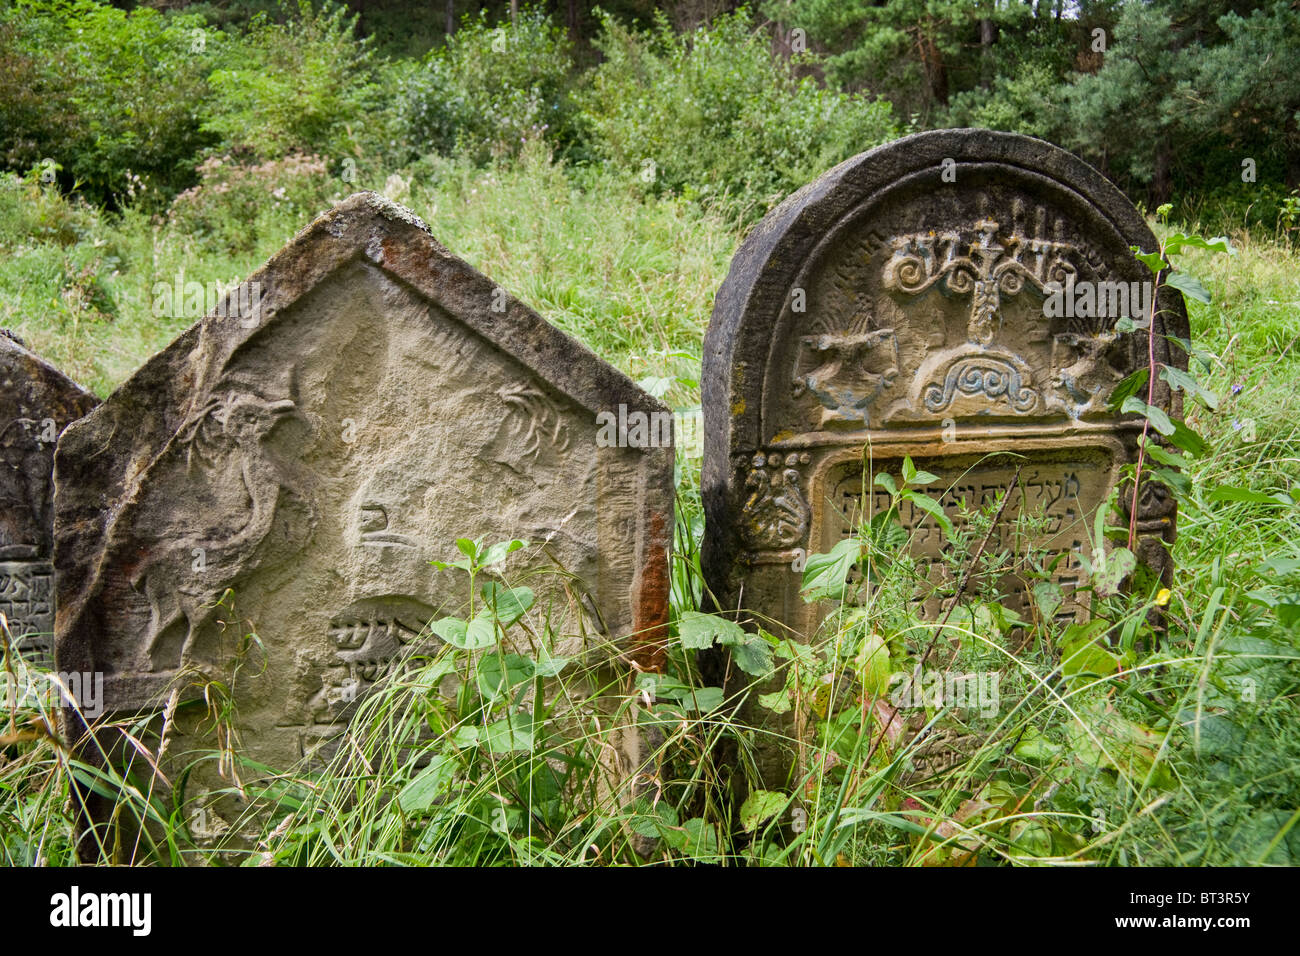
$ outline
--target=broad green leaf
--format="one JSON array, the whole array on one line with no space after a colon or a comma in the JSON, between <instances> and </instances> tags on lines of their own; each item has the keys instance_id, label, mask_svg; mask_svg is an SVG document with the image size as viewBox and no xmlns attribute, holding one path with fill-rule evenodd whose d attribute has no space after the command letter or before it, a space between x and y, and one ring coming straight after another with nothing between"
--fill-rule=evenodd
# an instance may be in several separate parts
<instances>
[{"instance_id":1,"label":"broad green leaf","mask_svg":"<svg viewBox=\"0 0 1300 956\"><path fill-rule=\"evenodd\" d=\"M926 471L917 470L909 456L905 456L903 464L902 473L904 484L917 486L929 484L938 481L938 476Z\"/></svg>"},{"instance_id":2,"label":"broad green leaf","mask_svg":"<svg viewBox=\"0 0 1300 956\"><path fill-rule=\"evenodd\" d=\"M435 754L428 765L406 784L398 795L398 803L403 812L410 814L419 813L427 810L432 806L446 793L448 785L454 774L455 762L443 755Z\"/></svg>"},{"instance_id":3,"label":"broad green leaf","mask_svg":"<svg viewBox=\"0 0 1300 956\"><path fill-rule=\"evenodd\" d=\"M692 611L685 611L680 615L678 628L682 646L686 649L706 649L722 639L741 640L745 637L745 632L739 624L716 615Z\"/></svg>"},{"instance_id":4,"label":"broad green leaf","mask_svg":"<svg viewBox=\"0 0 1300 956\"><path fill-rule=\"evenodd\" d=\"M675 380L670 376L656 376L652 375L640 379L637 384L641 389L660 400L666 394Z\"/></svg>"},{"instance_id":5,"label":"broad green leaf","mask_svg":"<svg viewBox=\"0 0 1300 956\"><path fill-rule=\"evenodd\" d=\"M655 839L667 837L670 831L679 826L679 818L677 812L667 800L660 800L652 805L646 798L638 798L634 805L635 811L628 824L632 831L647 839Z\"/></svg>"},{"instance_id":6,"label":"broad green leaf","mask_svg":"<svg viewBox=\"0 0 1300 956\"><path fill-rule=\"evenodd\" d=\"M1191 481L1185 474L1165 468L1156 468L1150 471L1150 475L1172 489L1178 494L1185 496L1191 492Z\"/></svg>"},{"instance_id":7,"label":"broad green leaf","mask_svg":"<svg viewBox=\"0 0 1300 956\"><path fill-rule=\"evenodd\" d=\"M456 728L451 735L451 742L453 746L462 749L468 749L478 746L481 727L473 724L465 724Z\"/></svg>"},{"instance_id":8,"label":"broad green leaf","mask_svg":"<svg viewBox=\"0 0 1300 956\"><path fill-rule=\"evenodd\" d=\"M515 654L487 654L480 659L476 671L477 681L480 692L489 700L495 700L509 693L510 689L533 678L535 674L535 667L531 659Z\"/></svg>"},{"instance_id":9,"label":"broad green leaf","mask_svg":"<svg viewBox=\"0 0 1300 956\"><path fill-rule=\"evenodd\" d=\"M470 650L477 650L495 646L497 639L497 632L495 623L488 614L480 613L468 623L461 647Z\"/></svg>"},{"instance_id":10,"label":"broad green leaf","mask_svg":"<svg viewBox=\"0 0 1300 956\"><path fill-rule=\"evenodd\" d=\"M701 713L709 713L721 706L726 696L722 687L705 687L693 689L683 696L681 703L688 711L697 711Z\"/></svg>"},{"instance_id":11,"label":"broad green leaf","mask_svg":"<svg viewBox=\"0 0 1300 956\"><path fill-rule=\"evenodd\" d=\"M1044 620L1051 620L1062 605L1064 600L1062 589L1054 580L1038 581L1033 588L1033 594L1040 614Z\"/></svg>"},{"instance_id":12,"label":"broad green leaf","mask_svg":"<svg viewBox=\"0 0 1300 956\"><path fill-rule=\"evenodd\" d=\"M535 665L536 676L543 677L551 677L558 676L569 663L571 659L566 657L552 656L545 647L541 647L538 652L538 656Z\"/></svg>"},{"instance_id":13,"label":"broad green leaf","mask_svg":"<svg viewBox=\"0 0 1300 956\"><path fill-rule=\"evenodd\" d=\"M1198 715L1194 707L1180 711L1178 718L1180 724L1192 740L1198 754L1229 757L1238 755L1246 738L1246 732L1239 726L1224 716L1203 711Z\"/></svg>"},{"instance_id":14,"label":"broad green leaf","mask_svg":"<svg viewBox=\"0 0 1300 956\"><path fill-rule=\"evenodd\" d=\"M1115 321L1114 330L1121 333L1131 333L1137 331L1146 331L1150 326L1150 319L1136 319L1126 316L1122 316Z\"/></svg>"},{"instance_id":15,"label":"broad green leaf","mask_svg":"<svg viewBox=\"0 0 1300 956\"><path fill-rule=\"evenodd\" d=\"M758 695L758 701L760 705L776 714L788 713L792 709L790 689L785 688L766 694Z\"/></svg>"},{"instance_id":16,"label":"broad green leaf","mask_svg":"<svg viewBox=\"0 0 1300 956\"><path fill-rule=\"evenodd\" d=\"M720 859L720 841L716 826L700 818L693 818L684 822L682 829L684 840L681 849L698 862L713 863Z\"/></svg>"},{"instance_id":17,"label":"broad green leaf","mask_svg":"<svg viewBox=\"0 0 1300 956\"><path fill-rule=\"evenodd\" d=\"M771 645L761 637L756 635L746 635L742 640L719 639L718 644L729 646L732 659L743 672L752 676L765 677L773 672L772 651Z\"/></svg>"},{"instance_id":18,"label":"broad green leaf","mask_svg":"<svg viewBox=\"0 0 1300 956\"><path fill-rule=\"evenodd\" d=\"M1062 675L1068 678L1083 674L1106 676L1113 674L1119 669L1119 657L1088 639L1070 644L1063 645L1061 653L1062 659Z\"/></svg>"},{"instance_id":19,"label":"broad green leaf","mask_svg":"<svg viewBox=\"0 0 1300 956\"><path fill-rule=\"evenodd\" d=\"M910 456L905 455L902 466L902 478L904 484L911 484L915 478L916 470Z\"/></svg>"},{"instance_id":20,"label":"broad green leaf","mask_svg":"<svg viewBox=\"0 0 1300 956\"><path fill-rule=\"evenodd\" d=\"M691 688L675 678L668 675L652 674L638 674L637 685L638 691L645 690L652 691L655 699L680 700L691 692Z\"/></svg>"},{"instance_id":21,"label":"broad green leaf","mask_svg":"<svg viewBox=\"0 0 1300 956\"><path fill-rule=\"evenodd\" d=\"M762 824L779 814L790 800L789 796L779 792L764 790L753 790L740 808L740 822L744 832L754 832Z\"/></svg>"},{"instance_id":22,"label":"broad green leaf","mask_svg":"<svg viewBox=\"0 0 1300 956\"><path fill-rule=\"evenodd\" d=\"M1144 446L1146 456L1160 464L1179 469L1186 469L1191 467L1190 462L1176 453L1170 451L1154 441L1148 440Z\"/></svg>"},{"instance_id":23,"label":"broad green leaf","mask_svg":"<svg viewBox=\"0 0 1300 956\"><path fill-rule=\"evenodd\" d=\"M477 542L467 538L458 538L455 542L458 549L467 557L473 559L477 558L479 551L479 546Z\"/></svg>"},{"instance_id":24,"label":"broad green leaf","mask_svg":"<svg viewBox=\"0 0 1300 956\"><path fill-rule=\"evenodd\" d=\"M807 602L826 598L837 599L842 598L846 579L861 553L861 542L855 538L847 538L837 543L827 554L810 554L806 559L801 588Z\"/></svg>"},{"instance_id":25,"label":"broad green leaf","mask_svg":"<svg viewBox=\"0 0 1300 956\"><path fill-rule=\"evenodd\" d=\"M1092 571L1092 581L1094 592L1103 597L1111 596L1118 593L1121 584L1136 567L1136 556L1126 548L1116 547L1105 553L1104 557L1097 561Z\"/></svg>"},{"instance_id":26,"label":"broad green leaf","mask_svg":"<svg viewBox=\"0 0 1300 956\"><path fill-rule=\"evenodd\" d=\"M464 620L453 617L446 617L433 622L429 626L432 632L446 642L458 648L464 649L468 648L467 633L467 624Z\"/></svg>"},{"instance_id":27,"label":"broad green leaf","mask_svg":"<svg viewBox=\"0 0 1300 956\"><path fill-rule=\"evenodd\" d=\"M1256 571L1261 574L1280 577L1285 577L1300 568L1300 558L1276 556L1268 559L1257 566Z\"/></svg>"},{"instance_id":28,"label":"broad green leaf","mask_svg":"<svg viewBox=\"0 0 1300 956\"><path fill-rule=\"evenodd\" d=\"M864 697L869 700L887 697L892 671L892 663L888 646L881 635L873 631L864 638L862 649L854 660L857 676L862 686Z\"/></svg>"},{"instance_id":29,"label":"broad green leaf","mask_svg":"<svg viewBox=\"0 0 1300 956\"><path fill-rule=\"evenodd\" d=\"M531 720L527 715L511 713L504 719L492 723L482 728L479 738L479 746L494 754L502 754L520 751L531 751L534 746L534 734Z\"/></svg>"},{"instance_id":30,"label":"broad green leaf","mask_svg":"<svg viewBox=\"0 0 1300 956\"><path fill-rule=\"evenodd\" d=\"M951 538L953 531L952 522L940 504L925 494L916 491L906 490L902 492L902 497L909 501L917 508L932 516L943 531Z\"/></svg>"},{"instance_id":31,"label":"broad green leaf","mask_svg":"<svg viewBox=\"0 0 1300 956\"><path fill-rule=\"evenodd\" d=\"M1180 232L1173 232L1167 236L1164 245L1166 255L1175 255L1180 253L1186 248L1197 248L1213 252L1235 255L1236 251L1227 237L1221 236L1206 239L1200 236L1187 234Z\"/></svg>"},{"instance_id":32,"label":"broad green leaf","mask_svg":"<svg viewBox=\"0 0 1300 956\"><path fill-rule=\"evenodd\" d=\"M1014 748L1014 754L1018 757L1034 763L1048 763L1054 760L1061 752L1061 746L1052 742L1041 734L1030 725Z\"/></svg>"},{"instance_id":33,"label":"broad green leaf","mask_svg":"<svg viewBox=\"0 0 1300 956\"><path fill-rule=\"evenodd\" d=\"M1165 284L1180 291L1186 296L1206 304L1211 303L1211 296L1209 292L1199 280L1189 274L1176 271L1169 274L1166 279Z\"/></svg>"},{"instance_id":34,"label":"broad green leaf","mask_svg":"<svg viewBox=\"0 0 1300 956\"><path fill-rule=\"evenodd\" d=\"M1179 419L1172 419L1174 430L1173 434L1167 437L1171 443L1194 457L1200 457L1206 452L1207 446L1203 438Z\"/></svg>"},{"instance_id":35,"label":"broad green leaf","mask_svg":"<svg viewBox=\"0 0 1300 956\"><path fill-rule=\"evenodd\" d=\"M527 546L527 540L513 539L509 541L494 543L485 550L479 563L484 568L498 563L511 553Z\"/></svg>"},{"instance_id":36,"label":"broad green leaf","mask_svg":"<svg viewBox=\"0 0 1300 956\"><path fill-rule=\"evenodd\" d=\"M1129 397L1136 396L1140 389L1146 386L1149 376L1149 369L1144 367L1138 369L1121 380L1112 391L1108 400L1108 407L1113 411L1118 410Z\"/></svg>"},{"instance_id":37,"label":"broad green leaf","mask_svg":"<svg viewBox=\"0 0 1300 956\"><path fill-rule=\"evenodd\" d=\"M487 609L495 608L496 615L501 624L507 627L515 623L534 603L535 595L531 588L523 587L506 587L491 581L482 588L482 596Z\"/></svg>"},{"instance_id":38,"label":"broad green leaf","mask_svg":"<svg viewBox=\"0 0 1300 956\"><path fill-rule=\"evenodd\" d=\"M1129 396L1121 405L1120 412L1124 414L1133 413L1143 415L1160 434L1167 437L1174 434L1175 428L1167 413L1155 406L1150 406L1145 402L1134 396Z\"/></svg>"},{"instance_id":39,"label":"broad green leaf","mask_svg":"<svg viewBox=\"0 0 1300 956\"><path fill-rule=\"evenodd\" d=\"M1161 367L1160 377L1168 383L1174 390L1181 390L1200 399L1210 410L1216 410L1218 406L1218 396L1201 386L1191 374L1175 367L1166 365Z\"/></svg>"},{"instance_id":40,"label":"broad green leaf","mask_svg":"<svg viewBox=\"0 0 1300 956\"><path fill-rule=\"evenodd\" d=\"M1158 274L1166 267L1166 263L1164 259L1158 252L1154 253L1144 253L1139 251L1137 247L1130 247L1134 253L1136 258L1147 266L1153 274Z\"/></svg>"}]
</instances>

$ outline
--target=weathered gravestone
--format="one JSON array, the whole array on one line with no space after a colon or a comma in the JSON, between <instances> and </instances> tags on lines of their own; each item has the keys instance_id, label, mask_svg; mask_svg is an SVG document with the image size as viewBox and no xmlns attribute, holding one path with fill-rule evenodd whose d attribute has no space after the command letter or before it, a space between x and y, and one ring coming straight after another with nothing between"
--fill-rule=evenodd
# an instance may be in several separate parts
<instances>
[{"instance_id":1,"label":"weathered gravestone","mask_svg":"<svg viewBox=\"0 0 1300 956\"><path fill-rule=\"evenodd\" d=\"M1129 249L1155 250L1157 244L1142 218L1118 190L1084 162L1042 140L980 129L919 133L848 160L794 195L766 217L744 242L719 293L705 343L703 390L705 445L702 485L707 520L702 562L721 609L742 608L806 638L813 635L826 606L802 601L800 565L805 554L829 552L863 517L886 509L889 495L871 479L886 472L900 482L904 456L939 479L920 488L954 520L1010 490L990 550L1041 548L1066 596L1056 615L1071 620L1082 611L1072 589L1083 582L1078 555L1092 555L1092 517L1120 479L1120 467L1134 458L1142 420L1108 412L1107 399L1124 376L1147 365L1147 333L1116 331L1116 320L1148 318L1152 276ZM1169 574L1167 547L1174 534L1174 504L1151 486L1140 499L1138 556L1161 576ZM912 533L912 552L942 596L954 594L953 579L939 558L945 543L933 515L905 504L900 519ZM1186 368L1186 356L1166 338L1189 335L1181 297L1162 288L1156 318L1155 361ZM1018 540L1010 530L1023 515L1042 522L1033 540ZM919 614L933 620L947 602L920 591ZM1024 609L1024 581L999 581L1009 600ZM1155 402L1169 408L1169 390L1159 381Z\"/></svg>"},{"instance_id":2,"label":"weathered gravestone","mask_svg":"<svg viewBox=\"0 0 1300 956\"><path fill-rule=\"evenodd\" d=\"M71 422L90 412L99 400L22 345L19 339L0 329L0 607L19 652L37 666L48 668L53 664L54 587L52 527L53 517L53 466L55 445L60 432Z\"/></svg>"},{"instance_id":3,"label":"weathered gravestone","mask_svg":"<svg viewBox=\"0 0 1300 956\"><path fill-rule=\"evenodd\" d=\"M230 678L233 643L253 631L265 646L238 676L235 701L242 756L287 771L335 739L352 708L404 651L434 641L425 625L436 617L463 611L465 576L436 570L429 561L458 559L455 538L531 541L505 565L513 574L558 562L588 589L560 626L573 625L558 653L580 656L614 646L653 669L667 616L667 552L672 525L672 446L626 447L598 443L597 416L624 408L659 421L671 414L632 382L442 247L415 216L375 195L362 192L320 217L248 280L259 290L254 308L216 309L148 362L92 415L62 436L56 478L57 652L61 668L103 671L105 707L109 712L160 707L174 690L193 697L200 676ZM169 753L213 747L199 727L206 708L182 706L167 733ZM539 606L557 598L540 579Z\"/></svg>"}]
</instances>

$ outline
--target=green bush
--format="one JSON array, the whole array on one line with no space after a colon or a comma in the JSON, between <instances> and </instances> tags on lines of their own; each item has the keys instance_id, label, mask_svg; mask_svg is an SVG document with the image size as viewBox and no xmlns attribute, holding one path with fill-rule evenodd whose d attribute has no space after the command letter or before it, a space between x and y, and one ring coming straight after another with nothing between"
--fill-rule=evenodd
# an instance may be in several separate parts
<instances>
[{"instance_id":1,"label":"green bush","mask_svg":"<svg viewBox=\"0 0 1300 956\"><path fill-rule=\"evenodd\" d=\"M200 243L208 249L228 255L253 251L266 236L283 238L284 223L311 219L352 188L329 173L326 160L314 154L292 153L287 156L258 163L240 163L228 157L210 157L199 166L200 183L176 196L166 213L166 224L172 236L182 241Z\"/></svg>"},{"instance_id":2,"label":"green bush","mask_svg":"<svg viewBox=\"0 0 1300 956\"><path fill-rule=\"evenodd\" d=\"M569 142L572 107L567 93L573 66L571 46L561 31L539 10L521 12L515 24L490 25L483 13L476 19L467 18L460 31L448 38L447 48L430 52L422 67L403 77L398 103L399 122L405 137L417 154L437 152L447 156L457 152L480 163L492 158L515 156L527 140L545 137L563 146Z\"/></svg>"},{"instance_id":3,"label":"green bush","mask_svg":"<svg viewBox=\"0 0 1300 956\"><path fill-rule=\"evenodd\" d=\"M127 201L150 191L169 193L184 187L192 178L195 158L211 138L200 129L199 120L207 94L205 54L193 50L214 40L200 16L174 14L165 16L147 7L127 12L90 0L18 0L0 10L0 165L18 174L42 163L65 187L80 182L89 198L101 203Z\"/></svg>"},{"instance_id":4,"label":"green bush","mask_svg":"<svg viewBox=\"0 0 1300 956\"><path fill-rule=\"evenodd\" d=\"M654 189L714 200L746 219L757 218L770 206L840 161L899 135L888 103L826 89L810 78L798 78L790 64L772 56L766 34L753 31L743 10L690 33L676 34L661 16L654 31L639 34L606 15L597 45L606 59L592 72L590 85L578 96L593 153L604 162L629 170Z\"/></svg>"},{"instance_id":5,"label":"green bush","mask_svg":"<svg viewBox=\"0 0 1300 956\"><path fill-rule=\"evenodd\" d=\"M1056 134L1061 124L1062 94L1049 68L1044 65L1030 63L1011 76L999 76L998 81L987 89L979 88L960 92L953 97L942 117L941 127L976 127L1017 132L1051 140L1057 138Z\"/></svg>"},{"instance_id":6,"label":"green bush","mask_svg":"<svg viewBox=\"0 0 1300 956\"><path fill-rule=\"evenodd\" d=\"M349 17L346 8L327 3L317 9L304 0L284 23L274 22L264 15L255 16L246 29L225 45L221 64L207 78L214 94L203 128L221 138L222 149L245 163L275 160L294 152L323 154L340 165L344 158L364 159L391 145L381 74L383 65L373 54L367 41L354 38L355 16Z\"/></svg>"}]
</instances>

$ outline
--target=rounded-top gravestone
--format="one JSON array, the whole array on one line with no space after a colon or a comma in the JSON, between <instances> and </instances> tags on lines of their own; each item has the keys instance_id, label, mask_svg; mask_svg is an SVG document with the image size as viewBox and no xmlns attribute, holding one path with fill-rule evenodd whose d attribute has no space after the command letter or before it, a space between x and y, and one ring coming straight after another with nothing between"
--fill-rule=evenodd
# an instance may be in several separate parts
<instances>
[{"instance_id":1,"label":"rounded-top gravestone","mask_svg":"<svg viewBox=\"0 0 1300 956\"><path fill-rule=\"evenodd\" d=\"M872 480L884 472L900 481L905 457L927 478L919 489L955 523L990 501L1010 499L989 547L1039 549L1066 597L1055 616L1070 620L1082 614L1080 555L1092 554L1091 519L1121 481L1121 467L1135 458L1142 419L1112 411L1107 402L1118 383L1150 360L1186 369L1186 354L1169 340L1189 337L1181 296L1163 286L1153 304L1153 277L1130 249L1157 250L1156 240L1133 205L1097 171L1062 149L1026 136L982 130L949 130L916 134L849 159L789 198L757 225L742 245L718 294L705 345L702 389L705 439L702 485L706 517L702 567L717 604L807 639L815 633L826 605L802 601L800 568L807 554L824 553L890 503L889 491ZM937 515L905 502L900 515L920 569L935 587L917 593L918 615L933 619L954 591ZM1137 553L1158 577L1166 577L1174 524L1173 503L1153 486L1139 500ZM1040 531L1031 542L1015 541L1012 529L1017 516L1036 514ZM1010 601L1025 603L1025 581L1000 581ZM1159 380L1154 402L1168 409L1178 398ZM1154 314L1154 336L1141 327Z\"/></svg>"}]
</instances>

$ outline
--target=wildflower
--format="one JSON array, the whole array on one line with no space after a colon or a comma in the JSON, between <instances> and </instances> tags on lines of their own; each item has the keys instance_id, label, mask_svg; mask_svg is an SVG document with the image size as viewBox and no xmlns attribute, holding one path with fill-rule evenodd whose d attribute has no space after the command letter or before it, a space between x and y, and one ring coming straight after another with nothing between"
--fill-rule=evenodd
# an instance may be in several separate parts
<instances>
[{"instance_id":1,"label":"wildflower","mask_svg":"<svg viewBox=\"0 0 1300 956\"><path fill-rule=\"evenodd\" d=\"M1168 605L1171 595L1171 591L1167 588L1161 588L1157 593L1155 600L1157 606L1163 607Z\"/></svg>"}]
</instances>

